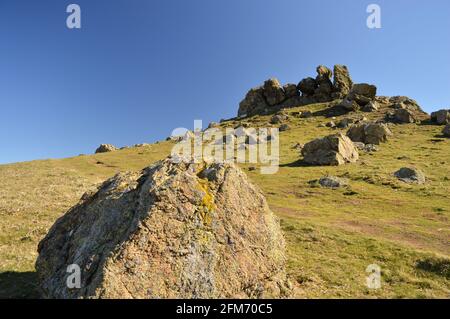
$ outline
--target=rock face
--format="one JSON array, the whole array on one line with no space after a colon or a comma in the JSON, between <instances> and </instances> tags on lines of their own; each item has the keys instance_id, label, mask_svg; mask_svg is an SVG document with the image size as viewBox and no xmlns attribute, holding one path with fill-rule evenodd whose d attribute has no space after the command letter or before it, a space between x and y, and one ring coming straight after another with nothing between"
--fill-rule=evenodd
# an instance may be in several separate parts
<instances>
[{"instance_id":1,"label":"rock face","mask_svg":"<svg viewBox=\"0 0 450 319\"><path fill-rule=\"evenodd\" d=\"M264 96L264 87L257 87L249 90L244 99L240 103L238 113L239 117L251 116L257 114L263 114L268 106Z\"/></svg>"},{"instance_id":2,"label":"rock face","mask_svg":"<svg viewBox=\"0 0 450 319\"><path fill-rule=\"evenodd\" d=\"M394 115L394 121L398 123L415 123L416 121L415 115L414 114L411 110L404 108L399 108L395 110Z\"/></svg>"},{"instance_id":3,"label":"rock face","mask_svg":"<svg viewBox=\"0 0 450 319\"><path fill-rule=\"evenodd\" d=\"M439 125L441 125L450 124L450 110L443 109L435 112L433 112L431 114L431 120Z\"/></svg>"},{"instance_id":4,"label":"rock face","mask_svg":"<svg viewBox=\"0 0 450 319\"><path fill-rule=\"evenodd\" d=\"M444 136L449 137L450 137L450 124L447 124L444 128L442 132Z\"/></svg>"},{"instance_id":5,"label":"rock face","mask_svg":"<svg viewBox=\"0 0 450 319\"><path fill-rule=\"evenodd\" d=\"M276 297L281 295L284 283L285 245L278 221L270 210L261 192L250 183L243 172L231 164L174 164L169 158L137 173L121 173L103 183L98 192L84 195L80 203L71 209L55 223L38 247L39 255L36 266L43 297L50 298L233 298ZM68 289L66 285L68 264L78 264L81 270L81 289Z\"/></svg>"},{"instance_id":6,"label":"rock face","mask_svg":"<svg viewBox=\"0 0 450 319\"><path fill-rule=\"evenodd\" d=\"M351 101L355 101L358 105L363 106L374 100L376 95L377 90L376 86L365 83L361 83L359 84L354 84L351 90L346 98Z\"/></svg>"},{"instance_id":7,"label":"rock face","mask_svg":"<svg viewBox=\"0 0 450 319\"><path fill-rule=\"evenodd\" d=\"M350 91L353 85L348 69L345 65L336 65L334 66L333 75L334 73L333 83L335 90L334 98L342 98L346 96Z\"/></svg>"},{"instance_id":8,"label":"rock face","mask_svg":"<svg viewBox=\"0 0 450 319\"><path fill-rule=\"evenodd\" d=\"M378 145L382 142L386 142L388 139L388 137L392 135L392 133L386 124L380 123L369 123L365 124L360 124L354 125L348 130L347 135L353 142L361 142L365 144L373 144Z\"/></svg>"},{"instance_id":9,"label":"rock face","mask_svg":"<svg viewBox=\"0 0 450 319\"><path fill-rule=\"evenodd\" d=\"M304 96L313 96L315 91L316 90L318 85L315 79L310 77L309 77L300 81L297 87L301 91Z\"/></svg>"},{"instance_id":10,"label":"rock face","mask_svg":"<svg viewBox=\"0 0 450 319\"><path fill-rule=\"evenodd\" d=\"M411 183L424 184L426 180L424 173L417 169L404 167L402 168L393 174L398 178L398 179L406 183Z\"/></svg>"},{"instance_id":11,"label":"rock face","mask_svg":"<svg viewBox=\"0 0 450 319\"><path fill-rule=\"evenodd\" d=\"M114 151L118 150L118 148L110 144L102 144L96 149L95 153L102 153Z\"/></svg>"},{"instance_id":12,"label":"rock face","mask_svg":"<svg viewBox=\"0 0 450 319\"><path fill-rule=\"evenodd\" d=\"M331 165L333 166L356 162L358 160L359 156L358 152L352 141L346 136L341 133L314 140L304 145L304 146L301 152L304 157L304 162L314 165Z\"/></svg>"},{"instance_id":13,"label":"rock face","mask_svg":"<svg viewBox=\"0 0 450 319\"><path fill-rule=\"evenodd\" d=\"M266 81L265 80L264 87L264 95L268 104L271 106L273 106L282 102L286 99L286 97L283 88L277 79L273 78Z\"/></svg>"}]
</instances>

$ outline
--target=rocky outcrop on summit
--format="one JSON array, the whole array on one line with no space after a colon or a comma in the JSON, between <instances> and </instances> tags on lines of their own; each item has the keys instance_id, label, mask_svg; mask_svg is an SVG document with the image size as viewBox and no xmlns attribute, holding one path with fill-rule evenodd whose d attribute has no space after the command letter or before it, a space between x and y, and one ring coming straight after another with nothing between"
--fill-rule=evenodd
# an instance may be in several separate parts
<instances>
[{"instance_id":1,"label":"rocky outcrop on summit","mask_svg":"<svg viewBox=\"0 0 450 319\"><path fill-rule=\"evenodd\" d=\"M47 235L39 244L36 268L43 297L48 298L237 298L280 297L285 291L285 245L278 221L269 208L260 190L251 184L243 172L232 164L177 164L167 159L136 173L121 173L108 180L94 193L85 194L78 205L72 208L54 224ZM75 263L81 268L81 289L67 289L67 266Z\"/></svg>"},{"instance_id":2,"label":"rocky outcrop on summit","mask_svg":"<svg viewBox=\"0 0 450 319\"><path fill-rule=\"evenodd\" d=\"M347 163L352 163L357 161L359 157L358 151L352 141L346 136L340 133L317 139L316 139L304 145L300 153L304 156L303 162L314 165L328 165L335 166Z\"/></svg>"},{"instance_id":3,"label":"rocky outcrop on summit","mask_svg":"<svg viewBox=\"0 0 450 319\"><path fill-rule=\"evenodd\" d=\"M361 124L354 125L348 130L347 135L353 142L361 142L365 144L371 144L378 145L382 142L386 142L388 139L388 137L392 135L392 133L386 124L382 123L367 123Z\"/></svg>"},{"instance_id":4,"label":"rocky outcrop on summit","mask_svg":"<svg viewBox=\"0 0 450 319\"><path fill-rule=\"evenodd\" d=\"M102 144L96 149L95 153L103 153L110 152L118 150L118 148L113 145L109 144Z\"/></svg>"},{"instance_id":5,"label":"rocky outcrop on summit","mask_svg":"<svg viewBox=\"0 0 450 319\"><path fill-rule=\"evenodd\" d=\"M251 116L257 114L264 114L269 106L266 101L264 95L264 87L258 87L253 89L249 90L244 99L239 104L238 116L241 117Z\"/></svg>"},{"instance_id":6,"label":"rocky outcrop on summit","mask_svg":"<svg viewBox=\"0 0 450 319\"><path fill-rule=\"evenodd\" d=\"M268 104L272 106L279 104L285 100L286 98L283 87L281 85L277 79L273 78L266 81L265 80L264 87L264 95Z\"/></svg>"},{"instance_id":7,"label":"rocky outcrop on summit","mask_svg":"<svg viewBox=\"0 0 450 319\"><path fill-rule=\"evenodd\" d=\"M348 69L345 65L335 65L334 68L333 72L334 76L333 82L335 91L333 95L333 97L339 99L343 98L348 95L353 85Z\"/></svg>"},{"instance_id":8,"label":"rocky outcrop on summit","mask_svg":"<svg viewBox=\"0 0 450 319\"><path fill-rule=\"evenodd\" d=\"M238 117L243 117L261 114L272 114L283 108L299 106L321 102L328 102L346 96L351 90L353 84L346 66L340 65L334 66L334 72L333 83L331 80L333 73L328 67L321 65L316 68L317 75L315 78L309 77L303 79L297 85L289 83L282 86L275 77L264 82L263 86L251 89L240 103L238 113Z\"/></svg>"}]
</instances>

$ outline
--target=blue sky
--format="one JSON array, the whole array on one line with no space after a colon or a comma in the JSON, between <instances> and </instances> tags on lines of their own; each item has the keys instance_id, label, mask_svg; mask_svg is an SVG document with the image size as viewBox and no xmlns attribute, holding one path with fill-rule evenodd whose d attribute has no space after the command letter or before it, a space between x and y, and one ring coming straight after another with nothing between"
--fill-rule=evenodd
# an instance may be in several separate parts
<instances>
[{"instance_id":1,"label":"blue sky","mask_svg":"<svg viewBox=\"0 0 450 319\"><path fill-rule=\"evenodd\" d=\"M92 153L100 143L111 143L120 146L165 139L175 127L193 127L193 119L202 119L204 123L234 116L246 91L270 77L276 77L282 82L298 82L306 76L315 76L316 65L347 64L355 82L376 83L380 95L406 95L415 99L428 111L450 106L450 0L388 0L384 1L328 0L301 1L297 0L178 0L51 0L0 0L0 163L73 156L83 153ZM66 28L66 6L71 3L79 4L82 11L82 27L79 31ZM381 6L382 28L374 30L366 27L366 8L371 2Z\"/></svg>"}]
</instances>

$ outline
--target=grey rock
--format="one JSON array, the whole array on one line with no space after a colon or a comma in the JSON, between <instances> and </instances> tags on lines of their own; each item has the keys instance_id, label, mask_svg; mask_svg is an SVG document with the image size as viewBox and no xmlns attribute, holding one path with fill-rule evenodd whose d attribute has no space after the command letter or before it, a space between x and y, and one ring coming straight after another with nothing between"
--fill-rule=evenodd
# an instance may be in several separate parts
<instances>
[{"instance_id":1,"label":"grey rock","mask_svg":"<svg viewBox=\"0 0 450 319\"><path fill-rule=\"evenodd\" d=\"M398 178L400 180L406 183L411 183L424 184L426 180L424 173L420 170L413 168L404 167L394 173L394 176Z\"/></svg>"},{"instance_id":2,"label":"grey rock","mask_svg":"<svg viewBox=\"0 0 450 319\"><path fill-rule=\"evenodd\" d=\"M358 151L351 140L346 136L340 133L317 139L316 139L304 145L304 146L301 152L304 157L304 162L315 165L330 165L335 166L347 163L353 163L357 161L359 157Z\"/></svg>"},{"instance_id":3,"label":"grey rock","mask_svg":"<svg viewBox=\"0 0 450 319\"><path fill-rule=\"evenodd\" d=\"M167 159L135 173L121 173L103 183L96 192L85 194L80 202L57 220L43 240L39 243L36 267L40 289L43 298L103 298L107 299L124 298L281 298L287 286L285 270L285 244L278 220L270 210L266 201L260 190L251 184L244 173L232 164L177 164ZM77 264L81 270L81 289L69 289L66 284L69 264Z\"/></svg>"}]
</instances>

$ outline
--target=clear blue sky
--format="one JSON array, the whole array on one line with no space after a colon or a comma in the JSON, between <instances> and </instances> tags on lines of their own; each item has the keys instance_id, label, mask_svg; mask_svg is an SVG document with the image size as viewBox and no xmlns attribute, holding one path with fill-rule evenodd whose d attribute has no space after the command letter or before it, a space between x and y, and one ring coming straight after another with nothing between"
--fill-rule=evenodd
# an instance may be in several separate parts
<instances>
[{"instance_id":1,"label":"clear blue sky","mask_svg":"<svg viewBox=\"0 0 450 319\"><path fill-rule=\"evenodd\" d=\"M316 65L347 64L354 81L374 83L378 86L380 95L406 95L415 99L428 111L450 106L450 0L386 0L382 1L344 0L339 1L263 0L72 0L68 1L0 0L0 163L73 156L83 153L92 153L100 143L111 143L120 146L165 139L175 127L192 127L194 118L205 122L235 116L240 101L248 89L273 76L284 82L297 82L307 76L314 76ZM66 26L66 6L71 3L80 4L82 12L82 30L69 30ZM382 29L374 30L366 28L366 6L371 3L380 4L382 11Z\"/></svg>"}]
</instances>

